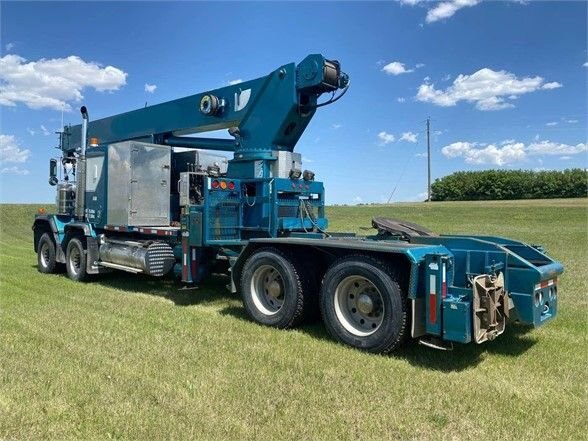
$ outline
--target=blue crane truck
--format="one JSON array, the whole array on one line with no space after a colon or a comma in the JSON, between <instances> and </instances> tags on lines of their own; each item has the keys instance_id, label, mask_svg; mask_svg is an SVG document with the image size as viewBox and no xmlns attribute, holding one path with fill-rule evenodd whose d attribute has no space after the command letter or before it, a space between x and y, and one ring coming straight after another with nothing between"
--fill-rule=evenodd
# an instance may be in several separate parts
<instances>
[{"instance_id":1,"label":"blue crane truck","mask_svg":"<svg viewBox=\"0 0 588 441\"><path fill-rule=\"evenodd\" d=\"M49 183L57 188L57 213L38 213L32 225L39 272L52 273L64 268L71 279L85 282L105 272L117 271L154 276L176 275L184 284L198 284L213 272L224 271L230 274L232 291L240 293L246 313L257 323L287 329L320 314L328 332L339 342L373 353L388 353L410 338L437 349L447 349L454 343L482 343L503 334L508 320L539 326L556 317L558 301L557 278L563 271L562 265L548 257L540 247L500 237L435 234L416 224L392 218L373 218L374 235L364 237L327 231L324 187L312 171L302 169L301 155L293 150L318 108L336 102L349 89L350 81L338 62L313 53L298 64L285 64L266 76L90 122L86 107L81 107L82 123L65 126L60 134L60 157L51 159ZM203 133L227 129L224 139Z\"/></svg>"}]
</instances>

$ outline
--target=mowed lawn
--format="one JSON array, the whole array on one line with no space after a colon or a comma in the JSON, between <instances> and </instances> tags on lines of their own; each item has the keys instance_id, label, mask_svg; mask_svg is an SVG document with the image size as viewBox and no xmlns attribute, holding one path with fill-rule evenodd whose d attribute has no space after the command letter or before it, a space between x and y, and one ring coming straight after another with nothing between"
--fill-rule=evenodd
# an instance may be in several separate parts
<instances>
[{"instance_id":1,"label":"mowed lawn","mask_svg":"<svg viewBox=\"0 0 588 441\"><path fill-rule=\"evenodd\" d=\"M259 326L246 318L239 299L224 289L228 279L219 276L194 290L181 290L178 283L122 273L107 275L87 284L72 282L63 275L43 275L37 272L30 227L37 206L1 205L0 276L0 439L256 439L260 440L517 439L585 439L587 431L588 201L570 200L412 204L372 207L329 207L330 230L363 232L360 227L369 227L371 216L386 215L416 222L438 232L500 235L544 245L549 254L563 262L566 271L560 280L558 319L537 330L511 324L506 333L495 341L481 345L457 346L453 352L439 352L414 343L389 356L368 355L333 342L320 324L306 326L294 331L282 331Z\"/></svg>"}]
</instances>

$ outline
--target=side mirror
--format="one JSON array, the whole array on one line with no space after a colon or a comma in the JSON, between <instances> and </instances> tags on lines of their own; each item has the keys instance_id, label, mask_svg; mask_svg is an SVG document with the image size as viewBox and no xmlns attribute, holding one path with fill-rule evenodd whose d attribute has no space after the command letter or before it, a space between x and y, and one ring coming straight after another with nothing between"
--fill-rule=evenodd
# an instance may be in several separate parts
<instances>
[{"instance_id":1,"label":"side mirror","mask_svg":"<svg viewBox=\"0 0 588 441\"><path fill-rule=\"evenodd\" d=\"M53 186L57 185L58 181L57 176L57 160L55 159L50 159L49 168L49 184Z\"/></svg>"}]
</instances>

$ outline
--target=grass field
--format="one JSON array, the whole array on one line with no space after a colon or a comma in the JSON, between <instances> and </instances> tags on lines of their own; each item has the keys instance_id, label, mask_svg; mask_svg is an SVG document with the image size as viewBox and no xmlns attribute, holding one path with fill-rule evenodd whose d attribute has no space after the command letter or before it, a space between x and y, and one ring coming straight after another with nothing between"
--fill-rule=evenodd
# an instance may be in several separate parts
<instances>
[{"instance_id":1,"label":"grass field","mask_svg":"<svg viewBox=\"0 0 588 441\"><path fill-rule=\"evenodd\" d=\"M257 439L261 440L370 439L484 439L583 439L588 431L587 328L588 314L588 200L548 200L505 202L405 204L383 207L330 207L331 230L359 232L374 215L390 215L419 223L439 232L501 235L544 245L550 254L563 263L567 271L560 280L559 317L539 330L510 325L506 333L490 344L459 346L452 352L439 352L414 344L388 356L373 356L337 344L329 338L320 324L286 332L259 326L246 319L238 298L224 290L227 279L218 277L194 291L182 291L172 282L118 273L104 276L90 284L73 283L63 275L43 275L37 272L30 227L36 206L0 205L0 439Z\"/></svg>"}]
</instances>

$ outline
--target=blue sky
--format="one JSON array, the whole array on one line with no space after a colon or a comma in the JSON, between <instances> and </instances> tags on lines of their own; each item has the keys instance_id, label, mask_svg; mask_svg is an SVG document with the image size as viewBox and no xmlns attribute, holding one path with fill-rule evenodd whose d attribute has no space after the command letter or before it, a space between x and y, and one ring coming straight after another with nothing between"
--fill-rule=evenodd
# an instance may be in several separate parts
<instances>
[{"instance_id":1,"label":"blue sky","mask_svg":"<svg viewBox=\"0 0 588 441\"><path fill-rule=\"evenodd\" d=\"M232 81L261 77L283 64L301 61L307 54L318 52L339 60L353 83L344 99L319 110L295 149L304 156L304 165L326 184L328 203L386 202L392 193L392 201L423 200L426 189L425 120L431 116L433 179L455 171L495 168L556 169L587 166L587 2L536 2L456 0L437 2L406 0L399 2L305 2L221 3L193 2L55 3L1 2L0 127L0 202L51 202L55 192L47 183L49 157L57 155L55 131L59 128L63 109L65 123L79 124L79 107L84 103L94 119L216 88Z\"/></svg>"}]
</instances>

